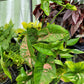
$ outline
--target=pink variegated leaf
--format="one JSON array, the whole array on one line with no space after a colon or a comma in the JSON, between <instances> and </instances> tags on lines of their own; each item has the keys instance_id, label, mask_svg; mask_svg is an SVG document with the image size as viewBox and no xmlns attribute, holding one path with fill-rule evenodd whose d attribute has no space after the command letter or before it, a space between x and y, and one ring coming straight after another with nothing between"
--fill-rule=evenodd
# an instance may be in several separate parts
<instances>
[{"instance_id":1,"label":"pink variegated leaf","mask_svg":"<svg viewBox=\"0 0 84 84\"><path fill-rule=\"evenodd\" d=\"M71 32L71 36L73 36L80 26L80 25L83 21L83 17L81 17L79 21L78 20L77 24L73 24L71 27L70 32Z\"/></svg>"},{"instance_id":2,"label":"pink variegated leaf","mask_svg":"<svg viewBox=\"0 0 84 84\"><path fill-rule=\"evenodd\" d=\"M72 12L71 10L67 10L63 17L63 22L69 18L71 16Z\"/></svg>"},{"instance_id":3,"label":"pink variegated leaf","mask_svg":"<svg viewBox=\"0 0 84 84\"><path fill-rule=\"evenodd\" d=\"M79 14L78 11L73 11L72 14L72 19L74 23L75 24L76 24L79 18Z\"/></svg>"}]
</instances>

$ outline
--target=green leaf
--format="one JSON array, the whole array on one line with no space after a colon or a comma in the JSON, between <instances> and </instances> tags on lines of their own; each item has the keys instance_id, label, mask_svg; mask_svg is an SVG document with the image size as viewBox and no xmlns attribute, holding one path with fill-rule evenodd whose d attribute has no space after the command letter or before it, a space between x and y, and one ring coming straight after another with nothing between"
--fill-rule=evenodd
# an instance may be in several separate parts
<instances>
[{"instance_id":1,"label":"green leaf","mask_svg":"<svg viewBox=\"0 0 84 84\"><path fill-rule=\"evenodd\" d=\"M56 41L56 42L52 43L52 45L54 45L54 47L52 49L60 51L60 50L64 50L64 41ZM56 42L57 42L57 43ZM56 43L56 44L55 43Z\"/></svg>"},{"instance_id":2,"label":"green leaf","mask_svg":"<svg viewBox=\"0 0 84 84\"><path fill-rule=\"evenodd\" d=\"M25 83L28 84L32 84L32 80L29 80Z\"/></svg>"},{"instance_id":3,"label":"green leaf","mask_svg":"<svg viewBox=\"0 0 84 84\"><path fill-rule=\"evenodd\" d=\"M81 51L77 49L70 49L69 52L76 54L80 54L84 53L84 51Z\"/></svg>"},{"instance_id":4,"label":"green leaf","mask_svg":"<svg viewBox=\"0 0 84 84\"><path fill-rule=\"evenodd\" d=\"M65 73L63 74L62 78L65 82L71 82L75 84L83 84L84 83L83 79L84 81L84 62L82 62L84 61L75 63L71 61L66 61L65 64L67 66L66 69L67 69ZM67 81L67 80L68 80L69 81Z\"/></svg>"},{"instance_id":5,"label":"green leaf","mask_svg":"<svg viewBox=\"0 0 84 84\"><path fill-rule=\"evenodd\" d=\"M13 23L12 25L9 25L6 30L2 32L4 34L1 34L5 37L7 37L13 27Z\"/></svg>"},{"instance_id":6,"label":"green leaf","mask_svg":"<svg viewBox=\"0 0 84 84\"><path fill-rule=\"evenodd\" d=\"M75 72L81 73L82 71L84 74L84 61L80 62L75 63ZM77 71L76 72L76 70L77 70Z\"/></svg>"},{"instance_id":7,"label":"green leaf","mask_svg":"<svg viewBox=\"0 0 84 84\"><path fill-rule=\"evenodd\" d=\"M62 77L62 78L64 81L65 82L72 82L74 84L83 84L84 82L84 73L78 73L66 72L68 73L64 73Z\"/></svg>"},{"instance_id":8,"label":"green leaf","mask_svg":"<svg viewBox=\"0 0 84 84\"><path fill-rule=\"evenodd\" d=\"M73 5L72 5L69 3L67 3L66 6L66 8L71 10L76 11L77 9L77 7Z\"/></svg>"},{"instance_id":9,"label":"green leaf","mask_svg":"<svg viewBox=\"0 0 84 84\"><path fill-rule=\"evenodd\" d=\"M48 35L48 32L46 28L45 28L41 29L41 30L37 32L38 36L41 36L39 37L43 36Z\"/></svg>"},{"instance_id":10,"label":"green leaf","mask_svg":"<svg viewBox=\"0 0 84 84\"><path fill-rule=\"evenodd\" d=\"M65 37L60 34L50 34L48 35L47 35L43 37L42 36L39 40L38 38L38 41L43 41L50 42L54 42L60 40L64 38Z\"/></svg>"},{"instance_id":11,"label":"green leaf","mask_svg":"<svg viewBox=\"0 0 84 84\"><path fill-rule=\"evenodd\" d=\"M63 1L61 0L49 0L52 1L59 5L62 5Z\"/></svg>"},{"instance_id":12,"label":"green leaf","mask_svg":"<svg viewBox=\"0 0 84 84\"><path fill-rule=\"evenodd\" d=\"M0 51L1 57L1 66L4 72L11 80L12 82L12 78L11 74L8 69L5 62L3 60L3 52L1 47L0 46L1 53Z\"/></svg>"},{"instance_id":13,"label":"green leaf","mask_svg":"<svg viewBox=\"0 0 84 84\"><path fill-rule=\"evenodd\" d=\"M28 34L27 35L26 38L27 36L27 46L29 50L29 52L33 60L35 60L34 52L30 39ZM27 29L27 33L29 32L28 31Z\"/></svg>"},{"instance_id":14,"label":"green leaf","mask_svg":"<svg viewBox=\"0 0 84 84\"><path fill-rule=\"evenodd\" d=\"M50 12L49 4L49 0L41 0L41 8L48 17Z\"/></svg>"},{"instance_id":15,"label":"green leaf","mask_svg":"<svg viewBox=\"0 0 84 84\"><path fill-rule=\"evenodd\" d=\"M48 44L42 43L39 43L35 44L32 46L40 52L46 55L50 55L54 56L53 51L52 53L51 48Z\"/></svg>"},{"instance_id":16,"label":"green leaf","mask_svg":"<svg viewBox=\"0 0 84 84\"><path fill-rule=\"evenodd\" d=\"M79 78L75 77L76 74L74 73L68 72L63 74L62 78L64 81L65 82L72 82L73 81L75 83L77 81L75 80Z\"/></svg>"},{"instance_id":17,"label":"green leaf","mask_svg":"<svg viewBox=\"0 0 84 84\"><path fill-rule=\"evenodd\" d=\"M5 39L2 44L3 49L6 50L9 46L9 41Z\"/></svg>"},{"instance_id":18,"label":"green leaf","mask_svg":"<svg viewBox=\"0 0 84 84\"><path fill-rule=\"evenodd\" d=\"M10 22L10 23L6 25L8 26L5 26L5 29L2 33L0 37L0 45L2 45L2 47L5 51L9 46L9 42L10 43L12 36L13 38L14 33L13 29L12 31L13 25L11 21Z\"/></svg>"},{"instance_id":19,"label":"green leaf","mask_svg":"<svg viewBox=\"0 0 84 84\"><path fill-rule=\"evenodd\" d=\"M65 29L62 27L58 25L53 24L49 24L47 27L46 29L45 27L45 32L46 30L48 34L44 36L39 38L38 41L43 41L50 42L54 42L58 40L65 40L69 39L70 35L69 37L69 32Z\"/></svg>"},{"instance_id":20,"label":"green leaf","mask_svg":"<svg viewBox=\"0 0 84 84\"><path fill-rule=\"evenodd\" d=\"M63 34L61 35L65 34L68 34L69 36L69 33L66 29L61 26L53 24L49 24L47 27L49 32L55 34Z\"/></svg>"},{"instance_id":21,"label":"green leaf","mask_svg":"<svg viewBox=\"0 0 84 84\"><path fill-rule=\"evenodd\" d=\"M0 57L2 54L2 48L0 44Z\"/></svg>"},{"instance_id":22,"label":"green leaf","mask_svg":"<svg viewBox=\"0 0 84 84\"><path fill-rule=\"evenodd\" d=\"M73 72L77 73L84 72L84 62L81 62L75 63L71 61L67 61L66 60L65 65L67 65L68 68ZM81 68L81 66L82 66L82 67Z\"/></svg>"},{"instance_id":23,"label":"green leaf","mask_svg":"<svg viewBox=\"0 0 84 84\"><path fill-rule=\"evenodd\" d=\"M71 39L67 41L66 45L68 46L72 46L76 44L78 42L79 38L73 38L75 39Z\"/></svg>"},{"instance_id":24,"label":"green leaf","mask_svg":"<svg viewBox=\"0 0 84 84\"><path fill-rule=\"evenodd\" d=\"M66 54L60 54L61 58L70 58L74 56L68 53L64 53Z\"/></svg>"},{"instance_id":25,"label":"green leaf","mask_svg":"<svg viewBox=\"0 0 84 84\"><path fill-rule=\"evenodd\" d=\"M28 77L23 67L21 67L20 72L21 73L17 76L16 81L19 82L25 81L28 80Z\"/></svg>"},{"instance_id":26,"label":"green leaf","mask_svg":"<svg viewBox=\"0 0 84 84\"><path fill-rule=\"evenodd\" d=\"M41 62L41 63L45 63L46 59L46 55L39 52L37 54L37 60Z\"/></svg>"},{"instance_id":27,"label":"green leaf","mask_svg":"<svg viewBox=\"0 0 84 84\"><path fill-rule=\"evenodd\" d=\"M33 44L37 41L38 37L37 34L37 30L34 28L28 28L27 31L28 36L30 40L31 44Z\"/></svg>"},{"instance_id":28,"label":"green leaf","mask_svg":"<svg viewBox=\"0 0 84 84\"><path fill-rule=\"evenodd\" d=\"M63 65L62 61L58 60L54 60L55 64L57 64L63 66Z\"/></svg>"},{"instance_id":29,"label":"green leaf","mask_svg":"<svg viewBox=\"0 0 84 84\"><path fill-rule=\"evenodd\" d=\"M65 66L66 64L68 68L73 72L74 70L75 65L74 62L70 61L66 61L65 64Z\"/></svg>"},{"instance_id":30,"label":"green leaf","mask_svg":"<svg viewBox=\"0 0 84 84\"><path fill-rule=\"evenodd\" d=\"M43 70L43 64L38 61L35 63L34 74L34 84L40 84L40 81Z\"/></svg>"},{"instance_id":31,"label":"green leaf","mask_svg":"<svg viewBox=\"0 0 84 84\"><path fill-rule=\"evenodd\" d=\"M81 74L77 74L79 78L79 79L76 84L83 84L84 82L84 73L79 73Z\"/></svg>"},{"instance_id":32,"label":"green leaf","mask_svg":"<svg viewBox=\"0 0 84 84\"><path fill-rule=\"evenodd\" d=\"M49 84L56 76L56 69L54 64L50 66L53 68L51 69L46 69L48 70L43 69L43 67L44 65L38 61L35 63L34 74L34 84Z\"/></svg>"}]
</instances>

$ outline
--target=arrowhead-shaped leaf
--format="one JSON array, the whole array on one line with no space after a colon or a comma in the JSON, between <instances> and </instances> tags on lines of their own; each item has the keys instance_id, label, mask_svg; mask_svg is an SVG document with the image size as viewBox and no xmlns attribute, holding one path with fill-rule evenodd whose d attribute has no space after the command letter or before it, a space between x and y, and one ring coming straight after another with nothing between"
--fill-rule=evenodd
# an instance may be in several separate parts
<instances>
[{"instance_id":1,"label":"arrowhead-shaped leaf","mask_svg":"<svg viewBox=\"0 0 84 84\"><path fill-rule=\"evenodd\" d=\"M75 39L71 39L67 41L66 45L68 46L72 46L76 44L78 42L79 38L73 38Z\"/></svg>"}]
</instances>

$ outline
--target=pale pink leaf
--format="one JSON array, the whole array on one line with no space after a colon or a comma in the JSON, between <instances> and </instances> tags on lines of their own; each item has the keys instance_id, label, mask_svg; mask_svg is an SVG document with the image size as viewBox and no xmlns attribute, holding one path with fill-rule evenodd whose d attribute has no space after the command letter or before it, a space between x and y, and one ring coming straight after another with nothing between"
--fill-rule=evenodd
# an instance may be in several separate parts
<instances>
[{"instance_id":1,"label":"pale pink leaf","mask_svg":"<svg viewBox=\"0 0 84 84\"><path fill-rule=\"evenodd\" d=\"M79 18L79 14L78 11L73 11L72 14L72 19L74 23L75 24L76 24Z\"/></svg>"},{"instance_id":2,"label":"pale pink leaf","mask_svg":"<svg viewBox=\"0 0 84 84\"><path fill-rule=\"evenodd\" d=\"M63 18L63 22L69 18L71 16L72 12L71 10L67 10L64 15Z\"/></svg>"},{"instance_id":3,"label":"pale pink leaf","mask_svg":"<svg viewBox=\"0 0 84 84\"><path fill-rule=\"evenodd\" d=\"M83 17L81 18L80 19L77 23L77 24L72 25L70 30L71 34L72 37L78 29L80 25L83 21Z\"/></svg>"}]
</instances>

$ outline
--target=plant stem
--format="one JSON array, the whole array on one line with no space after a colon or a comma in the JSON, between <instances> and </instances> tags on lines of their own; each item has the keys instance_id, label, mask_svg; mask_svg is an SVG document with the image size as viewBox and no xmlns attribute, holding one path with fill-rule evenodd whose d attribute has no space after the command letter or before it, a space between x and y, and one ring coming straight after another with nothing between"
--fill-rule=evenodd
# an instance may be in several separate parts
<instances>
[{"instance_id":1,"label":"plant stem","mask_svg":"<svg viewBox=\"0 0 84 84\"><path fill-rule=\"evenodd\" d=\"M43 16L42 20L43 18L42 23L42 29L43 27L45 16L43 12Z\"/></svg>"},{"instance_id":2,"label":"plant stem","mask_svg":"<svg viewBox=\"0 0 84 84\"><path fill-rule=\"evenodd\" d=\"M53 18L50 23L52 24L55 19L65 8L64 6Z\"/></svg>"}]
</instances>

